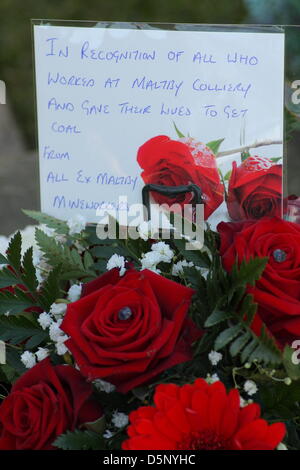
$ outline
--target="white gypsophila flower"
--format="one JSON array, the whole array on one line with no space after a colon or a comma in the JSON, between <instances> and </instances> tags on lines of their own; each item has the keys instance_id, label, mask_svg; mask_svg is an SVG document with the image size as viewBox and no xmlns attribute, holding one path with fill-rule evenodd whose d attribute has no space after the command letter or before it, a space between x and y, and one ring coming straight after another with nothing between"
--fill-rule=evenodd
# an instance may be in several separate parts
<instances>
[{"instance_id":1,"label":"white gypsophila flower","mask_svg":"<svg viewBox=\"0 0 300 470\"><path fill-rule=\"evenodd\" d=\"M108 271L114 268L119 268L119 275L122 276L124 275L126 271L125 264L125 259L124 257L117 254L115 254L111 256L111 257L108 261L106 267Z\"/></svg>"},{"instance_id":2,"label":"white gypsophila flower","mask_svg":"<svg viewBox=\"0 0 300 470\"><path fill-rule=\"evenodd\" d=\"M215 366L216 365L222 360L223 355L220 353L216 351L212 350L208 355L209 360L211 363L211 364Z\"/></svg>"},{"instance_id":3,"label":"white gypsophila flower","mask_svg":"<svg viewBox=\"0 0 300 470\"><path fill-rule=\"evenodd\" d=\"M60 328L61 322L62 324L62 319L60 319L60 320L52 322L49 328L49 335L51 340L56 343L57 342L61 339L60 338L64 337L66 336L64 332Z\"/></svg>"},{"instance_id":4,"label":"white gypsophila flower","mask_svg":"<svg viewBox=\"0 0 300 470\"><path fill-rule=\"evenodd\" d=\"M51 267L46 261L43 257L43 253L35 246L33 246L33 264L36 270L36 275L37 279L40 284L45 280L48 274L51 270Z\"/></svg>"},{"instance_id":5,"label":"white gypsophila flower","mask_svg":"<svg viewBox=\"0 0 300 470\"><path fill-rule=\"evenodd\" d=\"M168 263L170 263L172 259L174 256L174 252L166 242L161 241L156 243L155 243L151 246L151 250L160 254L161 257L161 261Z\"/></svg>"},{"instance_id":6,"label":"white gypsophila flower","mask_svg":"<svg viewBox=\"0 0 300 470\"><path fill-rule=\"evenodd\" d=\"M109 430L106 430L103 434L103 438L107 439L111 439L109 438L113 437L114 433Z\"/></svg>"},{"instance_id":7,"label":"white gypsophila flower","mask_svg":"<svg viewBox=\"0 0 300 470\"><path fill-rule=\"evenodd\" d=\"M246 380L244 384L244 391L250 396L251 396L257 393L258 389L256 383L252 380Z\"/></svg>"},{"instance_id":8,"label":"white gypsophila flower","mask_svg":"<svg viewBox=\"0 0 300 470\"><path fill-rule=\"evenodd\" d=\"M55 236L55 229L51 228L44 224L41 224L39 227L44 233L50 237Z\"/></svg>"},{"instance_id":9,"label":"white gypsophila flower","mask_svg":"<svg viewBox=\"0 0 300 470\"><path fill-rule=\"evenodd\" d=\"M44 312L40 314L38 318L38 322L42 328L44 330L50 326L52 324L53 320L50 314L46 312Z\"/></svg>"},{"instance_id":10,"label":"white gypsophila flower","mask_svg":"<svg viewBox=\"0 0 300 470\"><path fill-rule=\"evenodd\" d=\"M209 269L197 266L195 266L195 269L200 272L201 276L202 275L206 280L209 272Z\"/></svg>"},{"instance_id":11,"label":"white gypsophila flower","mask_svg":"<svg viewBox=\"0 0 300 470\"><path fill-rule=\"evenodd\" d=\"M82 289L82 284L75 284L71 286L68 291L68 300L72 301L70 302L74 302L76 301L80 298Z\"/></svg>"},{"instance_id":12,"label":"white gypsophila flower","mask_svg":"<svg viewBox=\"0 0 300 470\"><path fill-rule=\"evenodd\" d=\"M68 338L67 334L66 336L65 334L64 337L60 337L60 340L56 342L55 347L56 347L56 351L58 355L63 355L68 352L68 350L64 343Z\"/></svg>"},{"instance_id":13,"label":"white gypsophila flower","mask_svg":"<svg viewBox=\"0 0 300 470\"><path fill-rule=\"evenodd\" d=\"M78 234L83 230L84 230L86 225L86 221L85 217L80 214L78 214L68 219L67 224L69 228L69 234L71 235Z\"/></svg>"},{"instance_id":14,"label":"white gypsophila flower","mask_svg":"<svg viewBox=\"0 0 300 470\"><path fill-rule=\"evenodd\" d=\"M214 374L210 375L212 374L207 374L206 379L205 379L208 384L212 384L220 380L217 374L215 372Z\"/></svg>"},{"instance_id":15,"label":"white gypsophila flower","mask_svg":"<svg viewBox=\"0 0 300 470\"><path fill-rule=\"evenodd\" d=\"M146 241L150 238L149 237L151 230L151 228L149 222L150 221L143 221L142 223L138 225L137 230L139 234L140 238L141 238L145 241Z\"/></svg>"},{"instance_id":16,"label":"white gypsophila flower","mask_svg":"<svg viewBox=\"0 0 300 470\"><path fill-rule=\"evenodd\" d=\"M37 351L35 353L36 356L38 361L40 362L41 361L50 355L50 351L46 348L39 347Z\"/></svg>"},{"instance_id":17,"label":"white gypsophila flower","mask_svg":"<svg viewBox=\"0 0 300 470\"><path fill-rule=\"evenodd\" d=\"M67 308L67 304L63 303L53 303L50 308L50 313L57 319L61 318L65 313Z\"/></svg>"},{"instance_id":18,"label":"white gypsophila flower","mask_svg":"<svg viewBox=\"0 0 300 470\"><path fill-rule=\"evenodd\" d=\"M173 276L177 276L183 274L184 272L183 268L186 267L193 267L194 265L194 263L193 262L189 262L186 260L181 260L183 261L179 261L173 265L172 270L172 274Z\"/></svg>"},{"instance_id":19,"label":"white gypsophila flower","mask_svg":"<svg viewBox=\"0 0 300 470\"><path fill-rule=\"evenodd\" d=\"M124 413L116 411L114 411L112 418L112 422L115 427L120 428L127 426L128 422L128 416Z\"/></svg>"},{"instance_id":20,"label":"white gypsophila flower","mask_svg":"<svg viewBox=\"0 0 300 470\"><path fill-rule=\"evenodd\" d=\"M67 236L64 234L56 234L55 232L55 237L54 237L57 242L61 244L62 244L66 243L67 239ZM76 245L76 242L75 243Z\"/></svg>"},{"instance_id":21,"label":"white gypsophila flower","mask_svg":"<svg viewBox=\"0 0 300 470\"><path fill-rule=\"evenodd\" d=\"M154 272L159 273L160 273L160 271L156 266L162 261L160 253L153 251L144 254L141 260L142 268L140 269L148 269Z\"/></svg>"},{"instance_id":22,"label":"white gypsophila flower","mask_svg":"<svg viewBox=\"0 0 300 470\"><path fill-rule=\"evenodd\" d=\"M278 444L277 449L278 450L288 450L286 445L285 444L281 442L281 443Z\"/></svg>"},{"instance_id":23,"label":"white gypsophila flower","mask_svg":"<svg viewBox=\"0 0 300 470\"><path fill-rule=\"evenodd\" d=\"M21 361L24 365L27 368L31 368L36 365L36 359L35 354L29 351L25 351L20 357Z\"/></svg>"},{"instance_id":24,"label":"white gypsophila flower","mask_svg":"<svg viewBox=\"0 0 300 470\"><path fill-rule=\"evenodd\" d=\"M106 393L110 393L114 391L116 389L115 385L100 379L97 379L93 381L93 383L95 387L98 391L102 391Z\"/></svg>"}]
</instances>

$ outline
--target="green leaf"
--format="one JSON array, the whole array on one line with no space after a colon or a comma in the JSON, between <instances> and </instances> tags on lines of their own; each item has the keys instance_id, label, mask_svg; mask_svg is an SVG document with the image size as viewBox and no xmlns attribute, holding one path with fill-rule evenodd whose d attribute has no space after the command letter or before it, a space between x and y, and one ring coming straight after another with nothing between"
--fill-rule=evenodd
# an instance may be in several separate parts
<instances>
[{"instance_id":1,"label":"green leaf","mask_svg":"<svg viewBox=\"0 0 300 470\"><path fill-rule=\"evenodd\" d=\"M94 261L92 256L91 255L89 251L85 251L83 259L83 263L86 270L87 270L93 266L94 265Z\"/></svg>"},{"instance_id":2,"label":"green leaf","mask_svg":"<svg viewBox=\"0 0 300 470\"><path fill-rule=\"evenodd\" d=\"M247 284L251 285L255 285L255 282L260 279L265 267L269 260L267 257L262 258L256 257L257 258L252 258L248 260L243 260L238 269L236 264L234 265L231 273L231 277L234 284L234 289L238 285L246 286Z\"/></svg>"},{"instance_id":3,"label":"green leaf","mask_svg":"<svg viewBox=\"0 0 300 470\"><path fill-rule=\"evenodd\" d=\"M13 286L17 284L18 283L18 279L17 278L10 269L9 269L5 267L0 270L0 288L4 288L9 286Z\"/></svg>"},{"instance_id":4,"label":"green leaf","mask_svg":"<svg viewBox=\"0 0 300 470\"><path fill-rule=\"evenodd\" d=\"M242 163L244 161L249 157L250 157L250 155L249 151L245 151L241 153L241 159Z\"/></svg>"},{"instance_id":5,"label":"green leaf","mask_svg":"<svg viewBox=\"0 0 300 470\"><path fill-rule=\"evenodd\" d=\"M38 345L48 337L48 334L30 320L21 314L20 316L14 316L10 317L2 316L0 318L0 339L6 342L13 344L19 344L24 341L30 338L31 342L27 342L26 349L30 349Z\"/></svg>"},{"instance_id":6,"label":"green leaf","mask_svg":"<svg viewBox=\"0 0 300 470\"><path fill-rule=\"evenodd\" d=\"M23 257L22 264L22 275L21 277L23 282L29 290L30 292L35 293L36 290L38 286L38 281L36 276L36 272L35 268L33 264L33 249L31 246L25 253Z\"/></svg>"},{"instance_id":7,"label":"green leaf","mask_svg":"<svg viewBox=\"0 0 300 470\"><path fill-rule=\"evenodd\" d=\"M50 228L54 229L58 234L67 234L69 233L69 229L67 223L54 217L48 215L44 213L38 211L26 210L22 209L23 213L37 221L41 224L44 224Z\"/></svg>"},{"instance_id":8,"label":"green leaf","mask_svg":"<svg viewBox=\"0 0 300 470\"><path fill-rule=\"evenodd\" d=\"M121 256L127 256L128 254L126 248L119 245L120 246L115 246L115 244L110 245L112 246L102 246L98 245L94 247L90 250L90 253L95 257L108 260L112 255L117 254Z\"/></svg>"},{"instance_id":9,"label":"green leaf","mask_svg":"<svg viewBox=\"0 0 300 470\"><path fill-rule=\"evenodd\" d=\"M215 350L217 351L223 348L235 338L242 330L242 326L239 324L234 326L230 327L223 331L219 334L215 341Z\"/></svg>"},{"instance_id":10,"label":"green leaf","mask_svg":"<svg viewBox=\"0 0 300 470\"><path fill-rule=\"evenodd\" d=\"M66 450L103 450L105 447L102 437L98 434L91 431L81 431L77 429L74 432L68 431L64 434L61 435L54 441L53 445L61 449Z\"/></svg>"},{"instance_id":11,"label":"green leaf","mask_svg":"<svg viewBox=\"0 0 300 470\"><path fill-rule=\"evenodd\" d=\"M187 241L183 239L174 239L173 242L175 246L183 257L185 259L188 261L191 261L197 266L205 268L209 268L211 264L211 262L207 252L198 250L189 250L185 249Z\"/></svg>"},{"instance_id":12,"label":"green leaf","mask_svg":"<svg viewBox=\"0 0 300 470\"><path fill-rule=\"evenodd\" d=\"M6 314L9 315L13 315L22 313L26 309L35 305L36 305L34 301L29 298L29 296L20 289L16 287L14 289L14 293L7 291L0 291L0 315Z\"/></svg>"},{"instance_id":13,"label":"green leaf","mask_svg":"<svg viewBox=\"0 0 300 470\"><path fill-rule=\"evenodd\" d=\"M250 339L251 338L251 334L247 331L246 332L234 340L230 346L229 350L232 357L234 357L240 352Z\"/></svg>"},{"instance_id":14,"label":"green leaf","mask_svg":"<svg viewBox=\"0 0 300 470\"><path fill-rule=\"evenodd\" d=\"M253 337L252 339L243 350L241 354L241 359L242 363L245 363L249 357L255 349L257 347L258 341L256 337Z\"/></svg>"},{"instance_id":15,"label":"green leaf","mask_svg":"<svg viewBox=\"0 0 300 470\"><path fill-rule=\"evenodd\" d=\"M180 132L176 125L174 121L173 120L173 124L178 137L180 138L184 138L185 136L181 131Z\"/></svg>"},{"instance_id":16,"label":"green leaf","mask_svg":"<svg viewBox=\"0 0 300 470\"><path fill-rule=\"evenodd\" d=\"M282 157L274 157L270 158L271 161L275 163L276 163L281 160L282 160Z\"/></svg>"},{"instance_id":17,"label":"green leaf","mask_svg":"<svg viewBox=\"0 0 300 470\"><path fill-rule=\"evenodd\" d=\"M206 327L211 327L224 321L227 320L232 317L232 314L229 314L216 308L212 313L206 320L205 324L203 325Z\"/></svg>"},{"instance_id":18,"label":"green leaf","mask_svg":"<svg viewBox=\"0 0 300 470\"><path fill-rule=\"evenodd\" d=\"M76 249L71 249L66 245L58 243L54 238L47 235L41 230L37 228L35 234L36 240L45 258L51 266L55 267L60 265L62 274L60 278L71 279L74 272L76 272L76 278L87 277L95 277L95 273L89 269L85 268L81 257ZM71 272L72 276L69 276Z\"/></svg>"},{"instance_id":19,"label":"green leaf","mask_svg":"<svg viewBox=\"0 0 300 470\"><path fill-rule=\"evenodd\" d=\"M61 267L62 266L58 265L49 273L47 279L43 283L38 297L38 301L45 311L49 311L50 307L55 301L57 299L61 297L61 291L59 282L61 271Z\"/></svg>"},{"instance_id":20,"label":"green leaf","mask_svg":"<svg viewBox=\"0 0 300 470\"><path fill-rule=\"evenodd\" d=\"M5 256L1 253L0 254L0 265L4 264L8 264L8 261Z\"/></svg>"},{"instance_id":21,"label":"green leaf","mask_svg":"<svg viewBox=\"0 0 300 470\"><path fill-rule=\"evenodd\" d=\"M217 155L220 146L224 140L224 138L220 139L208 142L207 144L206 142L206 146L210 148L215 155Z\"/></svg>"},{"instance_id":22,"label":"green leaf","mask_svg":"<svg viewBox=\"0 0 300 470\"><path fill-rule=\"evenodd\" d=\"M18 349L12 348L7 345L6 352L6 364L14 370L15 374L14 380L24 373L26 369L20 358L22 352Z\"/></svg>"},{"instance_id":23,"label":"green leaf","mask_svg":"<svg viewBox=\"0 0 300 470\"><path fill-rule=\"evenodd\" d=\"M9 264L17 271L19 271L21 263L21 250L22 242L21 233L18 231L11 239L8 248L7 252L7 256L8 264Z\"/></svg>"},{"instance_id":24,"label":"green leaf","mask_svg":"<svg viewBox=\"0 0 300 470\"><path fill-rule=\"evenodd\" d=\"M226 181L229 181L231 176L232 170L230 170L224 175L223 179Z\"/></svg>"}]
</instances>

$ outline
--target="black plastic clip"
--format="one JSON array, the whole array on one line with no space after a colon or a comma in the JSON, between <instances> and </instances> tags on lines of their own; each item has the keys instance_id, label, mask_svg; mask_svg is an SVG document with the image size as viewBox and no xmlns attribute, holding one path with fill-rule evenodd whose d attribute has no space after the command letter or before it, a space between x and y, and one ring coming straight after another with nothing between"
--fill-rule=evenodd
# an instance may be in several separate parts
<instances>
[{"instance_id":1,"label":"black plastic clip","mask_svg":"<svg viewBox=\"0 0 300 470\"><path fill-rule=\"evenodd\" d=\"M146 184L142 190L142 199L144 207L148 210L144 212L144 220L151 220L151 215L150 192L152 191L157 192L170 198L171 199L180 194L189 193L193 193L193 198L191 202L192 205L199 204L203 202L202 196L202 192L199 186L195 184L184 185L178 186L169 186L153 184Z\"/></svg>"}]
</instances>

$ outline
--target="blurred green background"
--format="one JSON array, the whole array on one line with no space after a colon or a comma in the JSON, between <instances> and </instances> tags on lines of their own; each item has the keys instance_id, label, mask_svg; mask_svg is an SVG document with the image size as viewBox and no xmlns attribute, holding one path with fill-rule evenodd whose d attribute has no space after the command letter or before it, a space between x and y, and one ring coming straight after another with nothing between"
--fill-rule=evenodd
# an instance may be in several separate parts
<instances>
[{"instance_id":1,"label":"blurred green background","mask_svg":"<svg viewBox=\"0 0 300 470\"><path fill-rule=\"evenodd\" d=\"M34 100L31 25L30 19L48 19L112 21L165 22L226 24L250 23L261 24L300 24L300 0L0 0L0 79L5 80L7 92L7 106L0 105L0 219L1 225L0 234L8 234L17 228L28 224L29 220L21 214L21 208L39 208L38 195L37 157L35 151L35 105ZM295 115L289 115L289 130L294 129L293 136L288 145L289 165L289 188L287 192L300 194L300 161L298 157L300 142L299 124ZM300 77L300 33L291 31L287 37L289 56L287 62L287 69L292 79Z\"/></svg>"},{"instance_id":2,"label":"blurred green background","mask_svg":"<svg viewBox=\"0 0 300 470\"><path fill-rule=\"evenodd\" d=\"M34 144L34 103L31 34L30 18L114 21L177 22L202 23L240 23L246 18L247 11L243 0L230 0L226 1L214 0L61 0L0 0L1 36L0 59L0 78L6 82L8 97L10 101L18 122L26 139L27 145L32 148Z\"/></svg>"}]
</instances>

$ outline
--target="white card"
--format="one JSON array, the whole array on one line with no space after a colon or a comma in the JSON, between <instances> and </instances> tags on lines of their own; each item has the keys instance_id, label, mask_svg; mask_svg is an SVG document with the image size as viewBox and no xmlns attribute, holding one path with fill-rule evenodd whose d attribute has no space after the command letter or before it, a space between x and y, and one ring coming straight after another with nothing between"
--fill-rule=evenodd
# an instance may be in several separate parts
<instances>
[{"instance_id":1,"label":"white card","mask_svg":"<svg viewBox=\"0 0 300 470\"><path fill-rule=\"evenodd\" d=\"M173 122L182 133L204 143L224 138L220 152L259 142L276 143L255 148L255 155L270 157L282 157L284 70L284 33L216 32L152 29L129 29L35 25L34 34L37 111L40 173L41 210L63 220L80 213L90 222L97 222L96 209L114 207L127 211L127 205L119 206L119 196L126 196L128 205L141 201L141 191L144 184L137 158L138 149L148 140L161 134L177 140ZM216 160L224 175L230 168L233 159L240 161L240 152ZM224 202L215 213L224 219L226 211Z\"/></svg>"}]
</instances>

